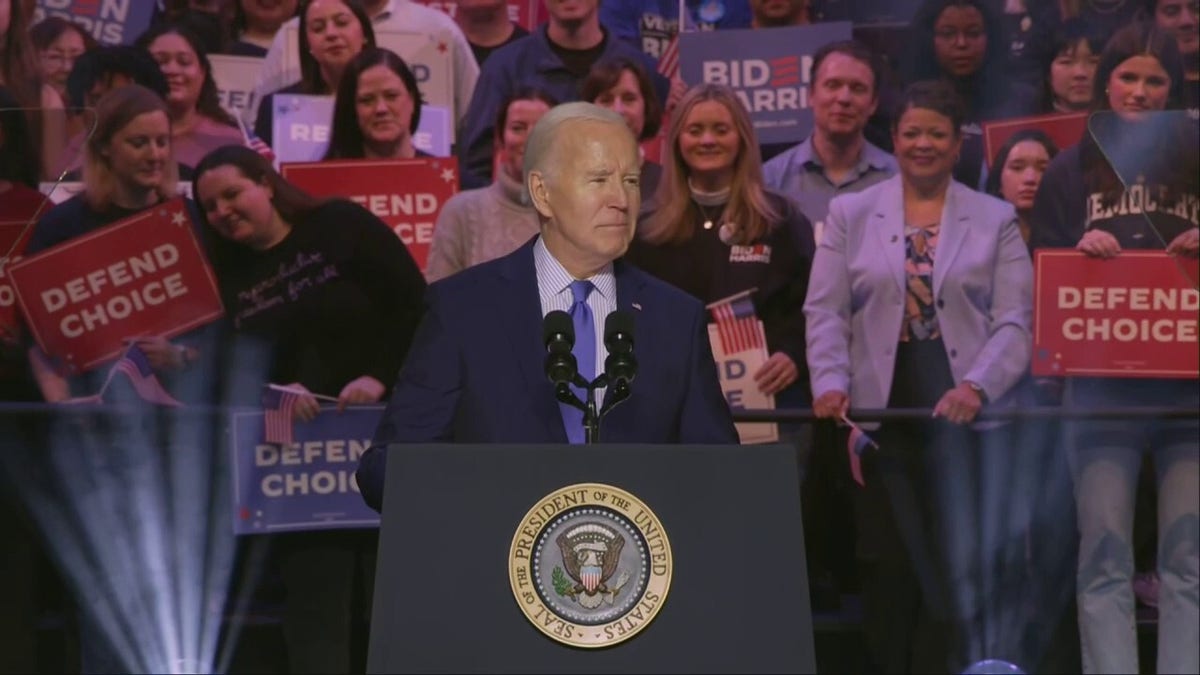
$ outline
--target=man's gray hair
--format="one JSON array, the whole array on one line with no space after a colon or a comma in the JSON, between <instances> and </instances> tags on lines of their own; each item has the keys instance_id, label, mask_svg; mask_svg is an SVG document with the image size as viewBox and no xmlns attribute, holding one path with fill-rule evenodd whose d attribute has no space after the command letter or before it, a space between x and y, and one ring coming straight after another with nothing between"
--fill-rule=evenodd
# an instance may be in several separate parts
<instances>
[{"instance_id":1,"label":"man's gray hair","mask_svg":"<svg viewBox=\"0 0 1200 675\"><path fill-rule=\"evenodd\" d=\"M523 163L523 175L526 182L531 171L538 170L545 170L545 164L551 155L550 150L560 138L560 128L565 124L572 122L589 121L613 124L628 129L625 120L616 112L588 102L572 102L555 106L542 116L533 128L526 141Z\"/></svg>"}]
</instances>

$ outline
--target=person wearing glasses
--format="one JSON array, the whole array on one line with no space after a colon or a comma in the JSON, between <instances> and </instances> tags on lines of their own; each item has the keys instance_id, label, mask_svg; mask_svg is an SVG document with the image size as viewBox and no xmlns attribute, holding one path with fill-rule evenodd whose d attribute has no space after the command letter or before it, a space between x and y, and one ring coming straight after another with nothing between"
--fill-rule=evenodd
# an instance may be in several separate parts
<instances>
[{"instance_id":1,"label":"person wearing glasses","mask_svg":"<svg viewBox=\"0 0 1200 675\"><path fill-rule=\"evenodd\" d=\"M954 179L974 189L982 188L985 166L981 126L984 122L1036 114L1038 94L1036 88L1011 78L1006 70L1007 59L1000 21L986 0L925 0L912 23L912 46L909 50L906 83L934 79L944 81L953 87L966 106L963 128L963 143L955 165Z\"/></svg>"},{"instance_id":2,"label":"person wearing glasses","mask_svg":"<svg viewBox=\"0 0 1200 675\"><path fill-rule=\"evenodd\" d=\"M30 36L39 57L41 77L45 83L54 88L64 102L67 98L67 78L76 60L84 53L96 47L96 41L78 24L59 17L49 16L33 26L30 30Z\"/></svg>"}]
</instances>

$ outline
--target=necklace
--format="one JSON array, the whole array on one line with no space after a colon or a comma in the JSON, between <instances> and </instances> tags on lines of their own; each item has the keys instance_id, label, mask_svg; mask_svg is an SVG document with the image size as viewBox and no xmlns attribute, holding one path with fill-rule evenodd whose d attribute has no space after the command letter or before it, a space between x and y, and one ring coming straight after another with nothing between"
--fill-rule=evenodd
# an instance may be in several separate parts
<instances>
[{"instance_id":1,"label":"necklace","mask_svg":"<svg viewBox=\"0 0 1200 675\"><path fill-rule=\"evenodd\" d=\"M702 227L706 230L711 230L714 226L714 217L704 205L693 199L693 201L705 219ZM724 209L723 205L717 207L717 211L716 216L720 216Z\"/></svg>"}]
</instances>

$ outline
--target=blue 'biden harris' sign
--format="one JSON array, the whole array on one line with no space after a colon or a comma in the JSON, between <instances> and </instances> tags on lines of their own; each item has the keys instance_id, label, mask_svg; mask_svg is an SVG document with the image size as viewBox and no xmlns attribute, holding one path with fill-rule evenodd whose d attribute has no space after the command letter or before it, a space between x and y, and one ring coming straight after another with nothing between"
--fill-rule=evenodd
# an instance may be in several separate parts
<instances>
[{"instance_id":1,"label":"blue 'biden harris' sign","mask_svg":"<svg viewBox=\"0 0 1200 675\"><path fill-rule=\"evenodd\" d=\"M235 412L232 425L232 445L235 534L378 527L379 515L364 504L354 476L360 456L366 451L383 412L383 406L348 407L341 414L325 406L313 421L294 423L292 444L283 445L264 442L264 412Z\"/></svg>"},{"instance_id":2,"label":"blue 'biden harris' sign","mask_svg":"<svg viewBox=\"0 0 1200 675\"><path fill-rule=\"evenodd\" d=\"M812 128L812 112L809 105L812 55L827 43L851 39L851 24L845 21L805 26L737 30L686 32L680 36L680 70L683 80L689 84L706 83L725 85L733 89L751 116L759 143L788 143L802 141Z\"/></svg>"},{"instance_id":3,"label":"blue 'biden harris' sign","mask_svg":"<svg viewBox=\"0 0 1200 675\"><path fill-rule=\"evenodd\" d=\"M104 45L131 44L149 27L156 3L151 0L37 0L33 19L35 24L48 16L55 16L77 23L98 42ZM14 0L13 5L21 4Z\"/></svg>"}]
</instances>

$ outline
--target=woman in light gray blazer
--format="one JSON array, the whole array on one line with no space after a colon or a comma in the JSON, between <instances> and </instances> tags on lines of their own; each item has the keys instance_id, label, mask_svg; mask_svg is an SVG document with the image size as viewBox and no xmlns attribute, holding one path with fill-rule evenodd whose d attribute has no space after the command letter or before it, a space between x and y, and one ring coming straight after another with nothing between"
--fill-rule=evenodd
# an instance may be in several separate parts
<instances>
[{"instance_id":1,"label":"woman in light gray blazer","mask_svg":"<svg viewBox=\"0 0 1200 675\"><path fill-rule=\"evenodd\" d=\"M993 564L982 553L972 491L982 434L969 426L984 403L1000 404L1027 370L1031 350L1032 266L1011 205L951 180L961 144L962 103L944 83L918 82L905 91L892 132L901 174L863 191L834 198L814 264L806 301L807 353L817 417L839 419L853 408L932 408L934 420L887 423L872 433L880 448L863 456L865 486L858 494L860 572L868 647L874 666L886 672L960 670L983 653L981 625L992 601L973 578L991 573Z\"/></svg>"}]
</instances>

